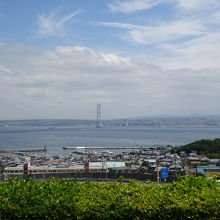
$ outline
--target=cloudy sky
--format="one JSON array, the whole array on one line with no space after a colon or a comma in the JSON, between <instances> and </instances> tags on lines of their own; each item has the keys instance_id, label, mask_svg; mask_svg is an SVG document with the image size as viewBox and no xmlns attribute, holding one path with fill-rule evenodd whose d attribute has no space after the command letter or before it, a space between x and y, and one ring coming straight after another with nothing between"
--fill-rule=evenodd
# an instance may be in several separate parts
<instances>
[{"instance_id":1,"label":"cloudy sky","mask_svg":"<svg viewBox=\"0 0 220 220\"><path fill-rule=\"evenodd\" d=\"M94 119L96 115L96 104L100 103L102 107L102 117L107 119L114 118L124 118L142 115L160 115L219 114L220 106L220 0L82 0L78 1L68 0L0 0L0 120L9 119L49 119L53 118L64 119Z\"/></svg>"}]
</instances>

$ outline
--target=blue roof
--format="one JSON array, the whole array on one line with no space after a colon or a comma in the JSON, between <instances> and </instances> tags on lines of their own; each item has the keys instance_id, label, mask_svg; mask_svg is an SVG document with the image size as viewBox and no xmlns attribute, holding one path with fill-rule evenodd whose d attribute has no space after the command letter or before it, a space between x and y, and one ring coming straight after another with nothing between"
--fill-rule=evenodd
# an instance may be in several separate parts
<instances>
[{"instance_id":1,"label":"blue roof","mask_svg":"<svg viewBox=\"0 0 220 220\"><path fill-rule=\"evenodd\" d=\"M22 152L14 152L14 154L19 154L20 155L24 153Z\"/></svg>"}]
</instances>

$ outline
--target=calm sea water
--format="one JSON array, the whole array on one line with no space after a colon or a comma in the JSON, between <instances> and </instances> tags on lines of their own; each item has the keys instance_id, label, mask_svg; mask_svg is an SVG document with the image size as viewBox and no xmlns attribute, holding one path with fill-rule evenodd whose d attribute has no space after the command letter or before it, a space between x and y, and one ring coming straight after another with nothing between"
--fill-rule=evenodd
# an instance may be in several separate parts
<instances>
[{"instance_id":1,"label":"calm sea water","mask_svg":"<svg viewBox=\"0 0 220 220\"><path fill-rule=\"evenodd\" d=\"M201 139L212 139L220 137L220 127L216 126L164 126L158 127L154 126L142 127L106 127L99 129L92 127L68 127L57 126L52 130L45 126L38 127L22 126L13 127L0 127L0 148L3 149L42 147L47 146L49 155L64 154L63 146L133 146L137 145L140 146L165 145L169 144L180 145L189 143Z\"/></svg>"}]
</instances>

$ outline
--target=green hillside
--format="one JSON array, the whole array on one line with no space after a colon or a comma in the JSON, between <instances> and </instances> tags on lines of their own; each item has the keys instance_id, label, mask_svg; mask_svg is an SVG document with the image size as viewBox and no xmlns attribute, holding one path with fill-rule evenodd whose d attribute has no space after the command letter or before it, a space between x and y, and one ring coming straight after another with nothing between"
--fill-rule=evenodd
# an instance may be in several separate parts
<instances>
[{"instance_id":1,"label":"green hillside","mask_svg":"<svg viewBox=\"0 0 220 220\"><path fill-rule=\"evenodd\" d=\"M220 158L220 138L216 138L218 139L210 140L204 140L206 139L196 141L192 143L175 148L176 152L185 151L189 154L192 151L196 150L198 154L202 154L207 156L211 158Z\"/></svg>"}]
</instances>

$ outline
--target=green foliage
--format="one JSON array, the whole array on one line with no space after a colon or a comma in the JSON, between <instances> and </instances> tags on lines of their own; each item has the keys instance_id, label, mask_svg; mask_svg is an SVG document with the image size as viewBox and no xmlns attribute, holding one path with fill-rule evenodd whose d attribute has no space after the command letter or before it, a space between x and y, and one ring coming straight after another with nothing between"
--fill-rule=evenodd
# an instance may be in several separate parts
<instances>
[{"instance_id":1,"label":"green foliage","mask_svg":"<svg viewBox=\"0 0 220 220\"><path fill-rule=\"evenodd\" d=\"M218 139L210 140L199 140L189 144L181 146L172 150L174 153L175 149L177 152L183 151L187 151L185 152L189 153L194 150L195 151L196 151L200 154L208 155L211 156L211 155L220 156L220 138L216 138Z\"/></svg>"},{"instance_id":2,"label":"green foliage","mask_svg":"<svg viewBox=\"0 0 220 220\"><path fill-rule=\"evenodd\" d=\"M128 167L131 167L133 165L138 165L140 164L136 161L137 162L127 162L124 164Z\"/></svg>"},{"instance_id":3,"label":"green foliage","mask_svg":"<svg viewBox=\"0 0 220 220\"><path fill-rule=\"evenodd\" d=\"M175 182L168 184L158 184L153 182L141 183L133 180L129 183L125 184L115 182L101 183L96 183L86 182L82 184L71 181L59 179L60 180L53 179L46 181L35 182L30 179L20 180L22 179L11 179L6 182L0 183L0 219L189 219L219 219L220 213L220 184L213 180L207 180L202 177L189 176L185 178L180 178Z\"/></svg>"},{"instance_id":4,"label":"green foliage","mask_svg":"<svg viewBox=\"0 0 220 220\"><path fill-rule=\"evenodd\" d=\"M208 158L213 159L220 159L220 153L209 153L205 152L207 153L202 152L201 154L203 154L207 156Z\"/></svg>"}]
</instances>

